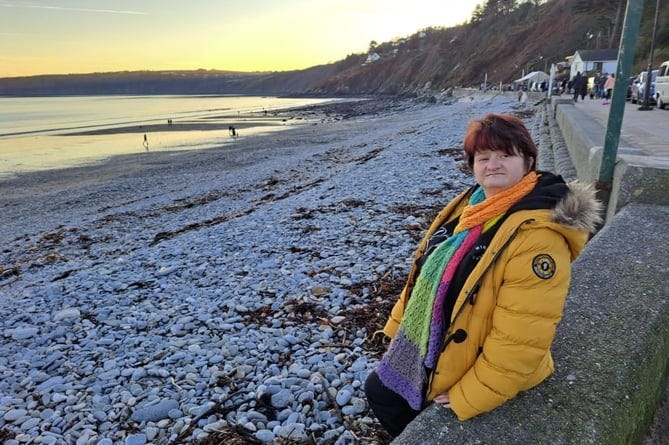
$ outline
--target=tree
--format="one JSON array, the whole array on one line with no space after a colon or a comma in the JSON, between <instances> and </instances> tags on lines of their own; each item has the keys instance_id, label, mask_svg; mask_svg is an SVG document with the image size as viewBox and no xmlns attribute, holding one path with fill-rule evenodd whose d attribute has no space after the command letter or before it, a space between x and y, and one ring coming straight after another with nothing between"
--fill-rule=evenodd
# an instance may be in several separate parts
<instances>
[{"instance_id":1,"label":"tree","mask_svg":"<svg viewBox=\"0 0 669 445\"><path fill-rule=\"evenodd\" d=\"M623 6L626 4L626 0L619 0L615 17L613 25L613 30L609 38L609 48L613 48L617 42L615 39L618 35L622 25L623 17L624 10L625 10Z\"/></svg>"},{"instance_id":2,"label":"tree","mask_svg":"<svg viewBox=\"0 0 669 445\"><path fill-rule=\"evenodd\" d=\"M485 17L485 12L484 8L481 4L477 4L472 14L471 21L473 23L479 23L484 21Z\"/></svg>"}]
</instances>

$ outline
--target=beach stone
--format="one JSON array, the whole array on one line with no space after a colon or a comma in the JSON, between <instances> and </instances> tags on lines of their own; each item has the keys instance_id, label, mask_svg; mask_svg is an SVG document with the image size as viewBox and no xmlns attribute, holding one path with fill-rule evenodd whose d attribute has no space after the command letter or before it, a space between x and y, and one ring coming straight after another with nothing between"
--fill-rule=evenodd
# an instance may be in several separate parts
<instances>
[{"instance_id":1,"label":"beach stone","mask_svg":"<svg viewBox=\"0 0 669 445\"><path fill-rule=\"evenodd\" d=\"M291 424L289 425L283 425L278 428L278 436L293 441L300 442L308 440L308 436L306 430L305 424Z\"/></svg>"},{"instance_id":2,"label":"beach stone","mask_svg":"<svg viewBox=\"0 0 669 445\"><path fill-rule=\"evenodd\" d=\"M254 435L254 437L262 442L269 443L274 441L276 436L275 435L272 431L265 429L264 429L257 431Z\"/></svg>"},{"instance_id":3,"label":"beach stone","mask_svg":"<svg viewBox=\"0 0 669 445\"><path fill-rule=\"evenodd\" d=\"M39 329L35 327L23 327L21 328L16 328L12 330L11 337L14 340L25 340L31 338L35 336L39 333Z\"/></svg>"},{"instance_id":4,"label":"beach stone","mask_svg":"<svg viewBox=\"0 0 669 445\"><path fill-rule=\"evenodd\" d=\"M343 406L348 404L351 399L353 394L352 393L348 388L342 388L337 392L336 401L339 406Z\"/></svg>"},{"instance_id":5,"label":"beach stone","mask_svg":"<svg viewBox=\"0 0 669 445\"><path fill-rule=\"evenodd\" d=\"M139 408L132 413L131 420L137 422L148 422L146 421L157 422L169 418L169 411L178 409L179 404L176 400L170 399L164 399L157 404L150 406Z\"/></svg>"},{"instance_id":6,"label":"beach stone","mask_svg":"<svg viewBox=\"0 0 669 445\"><path fill-rule=\"evenodd\" d=\"M81 316L79 309L75 308L67 308L61 310L55 314L53 318L55 322L57 322L69 319L80 318Z\"/></svg>"},{"instance_id":7,"label":"beach stone","mask_svg":"<svg viewBox=\"0 0 669 445\"><path fill-rule=\"evenodd\" d=\"M48 445L55 445L59 442L59 438L54 436L48 435L42 435L37 437L41 444Z\"/></svg>"},{"instance_id":8,"label":"beach stone","mask_svg":"<svg viewBox=\"0 0 669 445\"><path fill-rule=\"evenodd\" d=\"M8 422L14 422L20 419L25 416L26 416L27 412L27 410L23 409L10 409L4 414L3 419Z\"/></svg>"},{"instance_id":9,"label":"beach stone","mask_svg":"<svg viewBox=\"0 0 669 445\"><path fill-rule=\"evenodd\" d=\"M147 441L147 438L145 434L141 433L139 434L132 434L126 437L125 441L125 445L146 445Z\"/></svg>"},{"instance_id":10,"label":"beach stone","mask_svg":"<svg viewBox=\"0 0 669 445\"><path fill-rule=\"evenodd\" d=\"M339 324L345 320L347 318L344 316L334 316L336 317L332 317L330 321L334 324Z\"/></svg>"},{"instance_id":11,"label":"beach stone","mask_svg":"<svg viewBox=\"0 0 669 445\"><path fill-rule=\"evenodd\" d=\"M363 398L353 397L350 402L350 405L345 406L341 409L343 414L349 416L357 416L362 413L367 409L367 405Z\"/></svg>"},{"instance_id":12,"label":"beach stone","mask_svg":"<svg viewBox=\"0 0 669 445\"><path fill-rule=\"evenodd\" d=\"M273 407L278 408L284 408L288 406L293 400L293 395L290 390L285 389L281 389L280 391L276 393L271 396L271 403Z\"/></svg>"}]
</instances>

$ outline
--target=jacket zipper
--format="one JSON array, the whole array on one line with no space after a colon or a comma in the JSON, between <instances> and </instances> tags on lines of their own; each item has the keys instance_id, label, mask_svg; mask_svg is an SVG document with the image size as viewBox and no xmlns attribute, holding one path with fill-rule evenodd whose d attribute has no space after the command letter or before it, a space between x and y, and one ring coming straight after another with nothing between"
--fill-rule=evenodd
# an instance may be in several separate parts
<instances>
[{"instance_id":1,"label":"jacket zipper","mask_svg":"<svg viewBox=\"0 0 669 445\"><path fill-rule=\"evenodd\" d=\"M521 227L525 224L534 221L534 219L528 219L523 221L515 228L513 232L507 240L493 255L494 256L474 284L470 290L466 292L467 296L465 300L461 305L452 320L447 331L440 351L443 353L450 342L453 341L460 330L452 331L456 321L467 304L475 305L475 297L478 292L482 280L496 262L499 257L516 237ZM429 394L430 392L436 369L435 363L435 369L431 369L427 378L427 385L425 395ZM466 332L463 332L465 336L462 341L466 338Z\"/></svg>"}]
</instances>

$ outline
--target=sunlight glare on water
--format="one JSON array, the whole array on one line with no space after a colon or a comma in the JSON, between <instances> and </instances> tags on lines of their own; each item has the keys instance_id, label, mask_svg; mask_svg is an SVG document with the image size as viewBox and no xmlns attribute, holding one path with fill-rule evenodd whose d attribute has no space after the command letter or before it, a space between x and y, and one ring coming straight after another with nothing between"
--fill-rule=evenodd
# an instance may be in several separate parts
<instances>
[{"instance_id":1,"label":"sunlight glare on water","mask_svg":"<svg viewBox=\"0 0 669 445\"><path fill-rule=\"evenodd\" d=\"M228 129L231 124L244 136L287 128L288 124L271 116L274 110L320 103L331 99L219 96L88 96L82 97L14 98L0 98L0 179L11 177L18 173L83 165L103 160L116 155L147 152L142 139L147 133L148 151L163 151L211 148L232 142ZM106 130L111 128L125 129L106 134L65 135L83 131ZM180 131L179 124L192 125L188 131ZM167 119L171 119L175 127L167 127ZM155 131L143 132L142 128L151 128Z\"/></svg>"}]
</instances>

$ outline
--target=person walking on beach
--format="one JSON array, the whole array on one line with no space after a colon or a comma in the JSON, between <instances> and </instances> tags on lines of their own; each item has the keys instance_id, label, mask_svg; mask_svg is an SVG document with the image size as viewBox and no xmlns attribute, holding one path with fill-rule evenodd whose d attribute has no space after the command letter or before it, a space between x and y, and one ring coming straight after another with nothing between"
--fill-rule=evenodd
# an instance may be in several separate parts
<instances>
[{"instance_id":1,"label":"person walking on beach","mask_svg":"<svg viewBox=\"0 0 669 445\"><path fill-rule=\"evenodd\" d=\"M149 151L149 145L147 137L147 134L144 134L143 145L146 151Z\"/></svg>"},{"instance_id":2,"label":"person walking on beach","mask_svg":"<svg viewBox=\"0 0 669 445\"><path fill-rule=\"evenodd\" d=\"M521 392L536 386L552 374L554 367L550 349L563 308L571 276L571 262L577 258L600 219L601 206L596 200L593 188L578 182L567 184L560 176L536 169L537 149L522 121L512 115L490 114L469 123L464 142L465 160L477 183L452 200L437 216L417 249L406 284L382 332L392 339L377 368L367 378L364 386L368 403L383 427L395 438L431 402L453 411L461 421L498 407Z\"/></svg>"}]
</instances>

